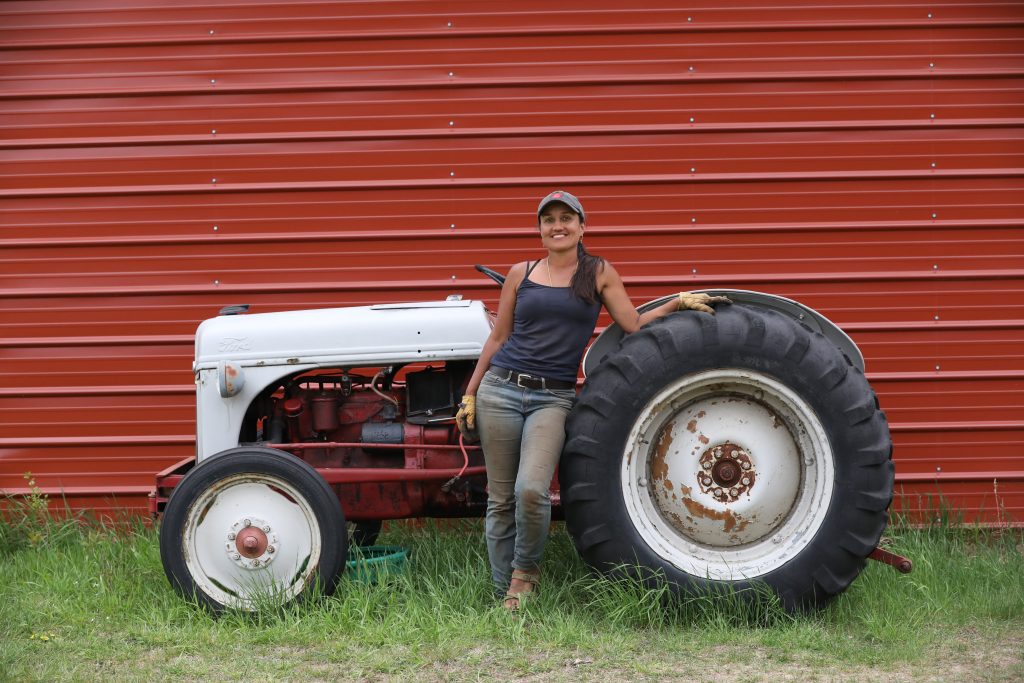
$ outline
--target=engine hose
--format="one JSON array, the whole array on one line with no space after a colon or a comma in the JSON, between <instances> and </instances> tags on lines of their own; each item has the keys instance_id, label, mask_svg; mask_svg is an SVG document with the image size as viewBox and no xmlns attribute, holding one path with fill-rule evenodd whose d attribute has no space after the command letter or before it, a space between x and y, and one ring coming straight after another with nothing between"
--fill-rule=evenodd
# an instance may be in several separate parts
<instances>
[{"instance_id":1,"label":"engine hose","mask_svg":"<svg viewBox=\"0 0 1024 683\"><path fill-rule=\"evenodd\" d=\"M384 374L384 370L376 372L370 383L370 389L376 394L382 398L392 403L396 406L400 406L398 400L381 392L376 386L379 377Z\"/></svg>"},{"instance_id":2,"label":"engine hose","mask_svg":"<svg viewBox=\"0 0 1024 683\"><path fill-rule=\"evenodd\" d=\"M448 493L461 477L468 467L469 463L469 456L464 444L464 437L460 431L459 438L459 446L464 458L463 468L453 477L444 484L442 485L441 490L446 493Z\"/></svg>"}]
</instances>

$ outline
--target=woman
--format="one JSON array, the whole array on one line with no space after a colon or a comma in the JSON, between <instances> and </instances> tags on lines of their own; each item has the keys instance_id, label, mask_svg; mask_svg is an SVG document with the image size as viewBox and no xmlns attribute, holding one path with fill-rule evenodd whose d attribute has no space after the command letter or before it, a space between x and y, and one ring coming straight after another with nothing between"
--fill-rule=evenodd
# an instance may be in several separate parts
<instances>
[{"instance_id":1,"label":"woman","mask_svg":"<svg viewBox=\"0 0 1024 683\"><path fill-rule=\"evenodd\" d=\"M729 303L727 298L681 292L676 299L643 314L637 313L626 293L621 278L611 264L585 250L582 240L585 230L585 213L579 200L567 191L554 191L541 200L537 212L541 241L548 254L541 260L518 263L511 268L502 288L496 322L483 348L456 419L463 432L478 427L486 465L489 492L485 531L493 582L507 609L517 610L524 596L539 589L539 566L550 523L549 487L565 440L564 422L573 404L579 364L596 325L601 305L627 334L647 323L684 307L713 314L712 303Z\"/></svg>"}]
</instances>

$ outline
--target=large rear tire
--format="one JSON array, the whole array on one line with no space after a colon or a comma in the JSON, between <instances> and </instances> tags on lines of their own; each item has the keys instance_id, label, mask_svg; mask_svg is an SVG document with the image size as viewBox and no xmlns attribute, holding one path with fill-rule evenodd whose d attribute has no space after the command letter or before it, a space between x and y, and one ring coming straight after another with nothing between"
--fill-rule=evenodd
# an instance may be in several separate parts
<instances>
[{"instance_id":1,"label":"large rear tire","mask_svg":"<svg viewBox=\"0 0 1024 683\"><path fill-rule=\"evenodd\" d=\"M602 572L616 572L639 566L646 581L666 579L675 590L696 593L728 586L744 592L756 581L770 586L789 610L822 605L854 581L885 528L894 478L888 424L862 372L820 334L775 311L735 305L718 307L716 316L685 311L667 316L627 337L589 376L567 425L568 438L559 472L568 530L585 561Z\"/></svg>"},{"instance_id":2,"label":"large rear tire","mask_svg":"<svg viewBox=\"0 0 1024 683\"><path fill-rule=\"evenodd\" d=\"M190 471L173 491L160 524L160 546L162 563L172 586L187 598L193 598L216 613L228 608L255 611L262 607L284 604L309 595L311 587L318 582L324 594L332 593L346 561L348 539L344 518L337 496L311 466L289 454L269 448L241 447L219 453Z\"/></svg>"}]
</instances>

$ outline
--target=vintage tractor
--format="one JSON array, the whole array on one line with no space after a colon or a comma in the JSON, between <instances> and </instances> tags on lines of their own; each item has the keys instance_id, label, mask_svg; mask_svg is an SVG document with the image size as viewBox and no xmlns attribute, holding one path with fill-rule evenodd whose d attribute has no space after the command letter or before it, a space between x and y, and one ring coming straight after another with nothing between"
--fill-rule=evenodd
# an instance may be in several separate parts
<instances>
[{"instance_id":1,"label":"vintage tractor","mask_svg":"<svg viewBox=\"0 0 1024 683\"><path fill-rule=\"evenodd\" d=\"M849 586L872 554L895 564L901 559L875 548L885 527L893 489L892 447L885 416L863 374L863 358L851 340L825 317L793 301L752 291L714 290L735 301L713 315L677 312L626 336L613 324L593 343L584 360L585 382L567 424L567 441L551 497L583 559L598 571L631 573L687 593L718 586L768 585L791 609L820 606ZM486 479L480 447L463 443L453 421L457 403L492 324L484 304L455 296L443 301L258 314L233 306L201 324L196 334L194 371L197 390L197 454L159 474L150 509L161 516L160 551L166 572L175 589L213 609L256 609L268 592L287 602L302 597L316 580L329 594L345 567L349 542L372 543L382 519L482 516L486 505Z\"/></svg>"}]
</instances>

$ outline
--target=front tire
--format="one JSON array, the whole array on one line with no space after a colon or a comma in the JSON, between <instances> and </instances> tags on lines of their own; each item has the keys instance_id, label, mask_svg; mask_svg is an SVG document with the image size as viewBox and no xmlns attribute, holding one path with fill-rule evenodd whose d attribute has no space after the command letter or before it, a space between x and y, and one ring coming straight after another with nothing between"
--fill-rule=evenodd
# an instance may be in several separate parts
<instances>
[{"instance_id":1,"label":"front tire","mask_svg":"<svg viewBox=\"0 0 1024 683\"><path fill-rule=\"evenodd\" d=\"M244 447L218 453L189 472L171 494L161 523L160 536L161 560L171 585L184 596L218 612L227 608L254 611L268 605L284 604L308 595L312 586L318 582L324 594L332 593L346 561L347 536L343 513L336 495L311 466L287 453L268 448Z\"/></svg>"},{"instance_id":2,"label":"front tire","mask_svg":"<svg viewBox=\"0 0 1024 683\"><path fill-rule=\"evenodd\" d=\"M891 442L885 417L862 373L823 336L774 311L736 305L719 307L717 316L688 312L669 315L632 335L590 375L567 425L568 437L560 471L567 527L586 562L603 572L639 564L645 576L664 576L677 591L700 592L725 586L743 591L757 581L771 586L788 609L822 605L853 582L884 530L893 488Z\"/></svg>"}]
</instances>

